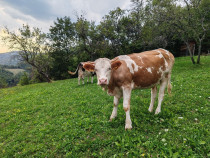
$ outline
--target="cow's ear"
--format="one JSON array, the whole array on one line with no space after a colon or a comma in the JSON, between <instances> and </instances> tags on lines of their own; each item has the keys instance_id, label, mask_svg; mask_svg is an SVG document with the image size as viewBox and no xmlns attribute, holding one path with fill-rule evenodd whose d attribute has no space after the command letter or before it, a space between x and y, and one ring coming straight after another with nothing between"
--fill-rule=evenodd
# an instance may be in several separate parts
<instances>
[{"instance_id":1,"label":"cow's ear","mask_svg":"<svg viewBox=\"0 0 210 158\"><path fill-rule=\"evenodd\" d=\"M83 68L88 71L93 72L95 68L95 65L91 63L92 64L89 63L87 63L83 65Z\"/></svg>"},{"instance_id":2,"label":"cow's ear","mask_svg":"<svg viewBox=\"0 0 210 158\"><path fill-rule=\"evenodd\" d=\"M115 70L119 68L122 63L119 61L113 61L115 62L111 63L111 68Z\"/></svg>"}]
</instances>

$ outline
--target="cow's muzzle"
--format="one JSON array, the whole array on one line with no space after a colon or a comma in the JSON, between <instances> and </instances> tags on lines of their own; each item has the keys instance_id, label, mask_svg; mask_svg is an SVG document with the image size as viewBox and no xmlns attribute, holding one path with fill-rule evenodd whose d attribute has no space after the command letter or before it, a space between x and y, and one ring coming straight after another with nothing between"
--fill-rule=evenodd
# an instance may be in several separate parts
<instances>
[{"instance_id":1,"label":"cow's muzzle","mask_svg":"<svg viewBox=\"0 0 210 158\"><path fill-rule=\"evenodd\" d=\"M107 79L103 78L101 79L99 79L98 84L101 85L107 85Z\"/></svg>"}]
</instances>

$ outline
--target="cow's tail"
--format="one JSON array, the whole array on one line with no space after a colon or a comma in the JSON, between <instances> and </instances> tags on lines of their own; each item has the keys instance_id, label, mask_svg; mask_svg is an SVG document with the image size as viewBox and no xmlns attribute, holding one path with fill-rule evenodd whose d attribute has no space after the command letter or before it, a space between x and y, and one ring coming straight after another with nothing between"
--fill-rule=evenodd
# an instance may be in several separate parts
<instances>
[{"instance_id":1,"label":"cow's tail","mask_svg":"<svg viewBox=\"0 0 210 158\"><path fill-rule=\"evenodd\" d=\"M171 84L171 71L168 75L168 84L167 88L169 96L171 96L172 85Z\"/></svg>"},{"instance_id":2,"label":"cow's tail","mask_svg":"<svg viewBox=\"0 0 210 158\"><path fill-rule=\"evenodd\" d=\"M76 74L81 63L79 65L78 63L77 70L76 68L75 72L68 71L69 74L71 75L75 75Z\"/></svg>"}]
</instances>

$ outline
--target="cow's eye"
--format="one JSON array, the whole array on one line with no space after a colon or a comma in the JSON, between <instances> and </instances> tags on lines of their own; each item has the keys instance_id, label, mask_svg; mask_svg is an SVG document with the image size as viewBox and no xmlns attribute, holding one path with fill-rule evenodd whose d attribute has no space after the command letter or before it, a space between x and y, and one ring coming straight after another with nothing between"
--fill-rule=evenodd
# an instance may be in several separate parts
<instances>
[{"instance_id":1,"label":"cow's eye","mask_svg":"<svg viewBox=\"0 0 210 158\"><path fill-rule=\"evenodd\" d=\"M111 68L108 68L108 70L111 70Z\"/></svg>"},{"instance_id":2,"label":"cow's eye","mask_svg":"<svg viewBox=\"0 0 210 158\"><path fill-rule=\"evenodd\" d=\"M98 71L96 68L95 71Z\"/></svg>"}]
</instances>

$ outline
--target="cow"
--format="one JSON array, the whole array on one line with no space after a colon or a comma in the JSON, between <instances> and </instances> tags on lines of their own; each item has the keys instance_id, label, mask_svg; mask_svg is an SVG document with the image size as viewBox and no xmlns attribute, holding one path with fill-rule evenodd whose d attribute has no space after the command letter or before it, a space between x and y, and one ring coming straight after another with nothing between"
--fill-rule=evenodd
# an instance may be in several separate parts
<instances>
[{"instance_id":1,"label":"cow","mask_svg":"<svg viewBox=\"0 0 210 158\"><path fill-rule=\"evenodd\" d=\"M83 67L88 71L95 71L97 76L97 84L101 86L109 95L114 96L114 107L112 113L110 117L111 122L117 115L117 110L120 98L123 97L123 108L126 114L125 126L125 130L132 129L132 122L130 116L130 105L131 91L134 89L142 89L151 88L151 101L148 111L152 113L155 100L157 93L157 85L160 85L159 92L158 101L158 105L155 114L161 113L161 104L164 97L164 92L168 83L168 93L170 94L172 89L171 80L171 75L172 69L174 62L174 56L168 51L164 49L160 48L159 49L126 55L121 55L111 60L107 58L100 58L91 63L85 63Z\"/></svg>"},{"instance_id":2,"label":"cow","mask_svg":"<svg viewBox=\"0 0 210 158\"><path fill-rule=\"evenodd\" d=\"M78 70L78 85L80 85L80 80L81 78L84 85L84 78L87 77L88 77L87 80L88 83L91 76L91 83L93 83L93 78L95 74L94 72L87 71L83 68L83 64L86 63L91 63L89 62L80 62L77 67L76 71L74 72L68 71L69 74L74 75L75 75Z\"/></svg>"}]
</instances>

